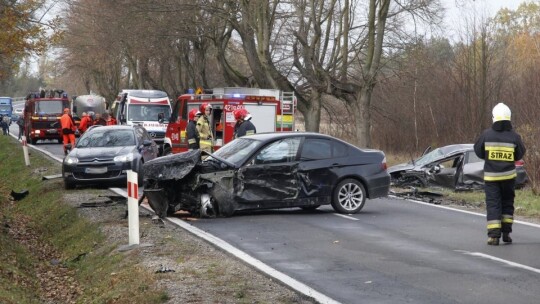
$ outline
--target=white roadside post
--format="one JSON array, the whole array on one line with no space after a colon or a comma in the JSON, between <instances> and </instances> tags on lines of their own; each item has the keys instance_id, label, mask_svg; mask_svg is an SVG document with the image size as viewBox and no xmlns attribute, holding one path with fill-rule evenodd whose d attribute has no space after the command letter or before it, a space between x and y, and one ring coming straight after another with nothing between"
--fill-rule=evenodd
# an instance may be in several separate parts
<instances>
[{"instance_id":1,"label":"white roadside post","mask_svg":"<svg viewBox=\"0 0 540 304\"><path fill-rule=\"evenodd\" d=\"M139 245L139 217L138 190L138 173L129 169L127 172L127 186L128 198L127 202L128 206L128 215L129 237L129 245Z\"/></svg>"},{"instance_id":2,"label":"white roadside post","mask_svg":"<svg viewBox=\"0 0 540 304\"><path fill-rule=\"evenodd\" d=\"M21 139L21 143L22 143L24 157L26 166L30 166L30 162L28 150L27 144L26 137L23 135Z\"/></svg>"}]
</instances>

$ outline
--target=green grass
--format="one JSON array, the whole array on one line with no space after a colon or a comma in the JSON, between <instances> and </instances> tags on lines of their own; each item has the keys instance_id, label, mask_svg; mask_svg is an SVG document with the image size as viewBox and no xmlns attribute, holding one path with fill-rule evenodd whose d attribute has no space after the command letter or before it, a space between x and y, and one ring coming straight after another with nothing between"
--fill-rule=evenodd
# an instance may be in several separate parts
<instances>
[{"instance_id":1,"label":"green grass","mask_svg":"<svg viewBox=\"0 0 540 304\"><path fill-rule=\"evenodd\" d=\"M528 217L540 218L540 197L533 194L532 190L528 186L523 189L519 189L515 191L516 196L514 205L515 207L515 214ZM454 200L467 202L467 203L479 206L485 206L485 195L483 190L477 190L469 192L455 192L451 190L442 190L443 194Z\"/></svg>"},{"instance_id":2,"label":"green grass","mask_svg":"<svg viewBox=\"0 0 540 304\"><path fill-rule=\"evenodd\" d=\"M59 256L60 262L75 273L75 280L82 289L82 293L77 300L81 303L163 303L169 298L164 292L154 287L155 280L152 274L138 267L135 258L128 253L119 253L115 245L107 244L97 226L78 216L74 208L63 202L63 185L61 179L42 181L42 175L60 174L60 166L38 152L31 152L29 167L25 166L21 145L9 136L0 136L0 230L0 303L40 303L39 282L36 278L36 266L51 261L39 261L30 249L13 239L8 233L11 226L22 224L36 238L43 247L52 246ZM14 202L7 200L12 189L16 191L28 189L29 195L22 200Z\"/></svg>"}]
</instances>

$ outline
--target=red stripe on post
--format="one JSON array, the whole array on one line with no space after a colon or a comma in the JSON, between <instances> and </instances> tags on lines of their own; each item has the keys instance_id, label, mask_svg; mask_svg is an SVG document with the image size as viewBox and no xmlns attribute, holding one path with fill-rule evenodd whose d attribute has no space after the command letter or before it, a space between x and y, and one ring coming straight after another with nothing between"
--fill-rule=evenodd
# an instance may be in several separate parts
<instances>
[{"instance_id":1,"label":"red stripe on post","mask_svg":"<svg viewBox=\"0 0 540 304\"><path fill-rule=\"evenodd\" d=\"M133 188L134 188L133 190L134 196L132 197L138 200L138 185L137 183L133 183Z\"/></svg>"},{"instance_id":2,"label":"red stripe on post","mask_svg":"<svg viewBox=\"0 0 540 304\"><path fill-rule=\"evenodd\" d=\"M132 183L129 181L128 180L127 187L128 193L128 197L132 197L131 191L131 187Z\"/></svg>"}]
</instances>

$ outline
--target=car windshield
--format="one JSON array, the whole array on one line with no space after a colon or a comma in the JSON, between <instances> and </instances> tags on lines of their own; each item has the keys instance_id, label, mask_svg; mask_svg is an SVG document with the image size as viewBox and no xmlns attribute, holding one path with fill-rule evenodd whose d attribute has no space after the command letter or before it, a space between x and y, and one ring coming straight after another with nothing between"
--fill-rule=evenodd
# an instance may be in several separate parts
<instances>
[{"instance_id":1,"label":"car windshield","mask_svg":"<svg viewBox=\"0 0 540 304\"><path fill-rule=\"evenodd\" d=\"M212 154L214 155L236 165L239 165L241 161L245 159L246 156L251 154L255 150L259 147L260 141L255 140L246 138L239 138L227 144L214 153Z\"/></svg>"},{"instance_id":2,"label":"car windshield","mask_svg":"<svg viewBox=\"0 0 540 304\"><path fill-rule=\"evenodd\" d=\"M422 166L430 163L444 156L444 155L440 148L438 148L422 156L414 161L414 164L417 165Z\"/></svg>"},{"instance_id":3,"label":"car windshield","mask_svg":"<svg viewBox=\"0 0 540 304\"><path fill-rule=\"evenodd\" d=\"M56 114L63 113L63 102L59 100L42 100L36 103L36 113L34 113L40 115L47 114Z\"/></svg>"},{"instance_id":4,"label":"car windshield","mask_svg":"<svg viewBox=\"0 0 540 304\"><path fill-rule=\"evenodd\" d=\"M134 104L130 104L128 110L128 121L159 121L159 119L163 119L165 123L170 116L170 107L167 105L150 105Z\"/></svg>"},{"instance_id":5,"label":"car windshield","mask_svg":"<svg viewBox=\"0 0 540 304\"><path fill-rule=\"evenodd\" d=\"M132 146L136 145L133 131L128 129L120 130L114 129L110 129L102 130L98 128L86 133L80 138L76 146L78 148L108 147Z\"/></svg>"}]
</instances>

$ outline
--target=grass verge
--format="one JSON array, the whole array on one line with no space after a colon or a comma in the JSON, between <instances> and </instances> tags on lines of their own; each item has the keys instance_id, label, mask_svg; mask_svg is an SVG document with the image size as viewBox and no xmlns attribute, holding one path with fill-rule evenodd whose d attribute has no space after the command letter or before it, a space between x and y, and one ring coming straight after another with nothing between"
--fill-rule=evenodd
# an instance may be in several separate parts
<instances>
[{"instance_id":1,"label":"grass verge","mask_svg":"<svg viewBox=\"0 0 540 304\"><path fill-rule=\"evenodd\" d=\"M10 137L0 135L0 219L2 232L0 236L0 303L42 303L46 301L58 303L162 303L168 299L167 294L155 287L155 279L137 265L137 261L129 254L121 254L116 250L117 244L107 244L97 225L90 223L78 216L76 210L63 202L63 189L61 179L43 180L41 176L59 174L59 166L38 153L31 153L30 158L31 166L25 166L21 145ZM30 194L20 201L9 200L11 190L20 191L26 188Z\"/></svg>"}]
</instances>

